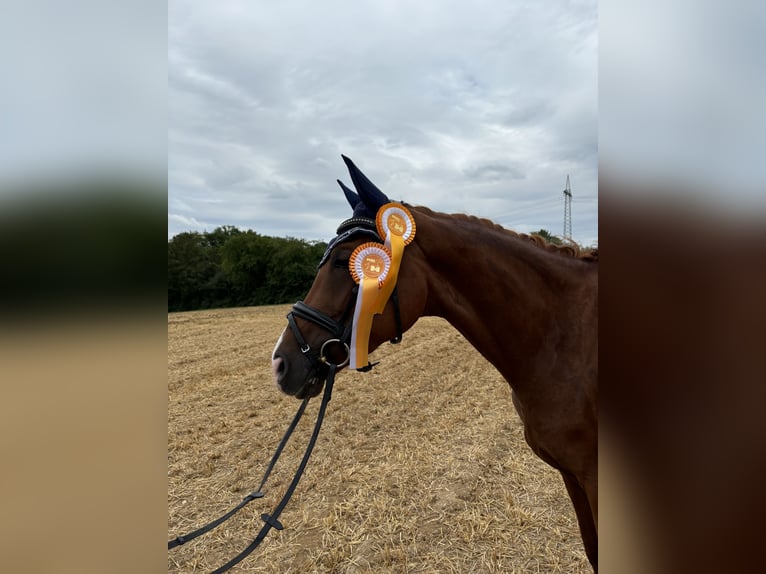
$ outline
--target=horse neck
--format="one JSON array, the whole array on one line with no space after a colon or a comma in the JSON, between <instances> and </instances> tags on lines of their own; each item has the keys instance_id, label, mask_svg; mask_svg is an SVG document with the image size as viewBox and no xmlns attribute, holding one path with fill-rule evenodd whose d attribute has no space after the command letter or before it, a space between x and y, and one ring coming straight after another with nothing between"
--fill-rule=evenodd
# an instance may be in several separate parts
<instances>
[{"instance_id":1,"label":"horse neck","mask_svg":"<svg viewBox=\"0 0 766 574\"><path fill-rule=\"evenodd\" d=\"M588 263L548 251L528 241L480 220L422 211L417 221L418 244L428 265L428 293L424 315L442 316L464 335L504 376L518 393L525 382L541 377L534 369L545 368L544 354L554 352L565 325L579 324L573 313L582 313L580 297L594 273L588 273Z\"/></svg>"}]
</instances>

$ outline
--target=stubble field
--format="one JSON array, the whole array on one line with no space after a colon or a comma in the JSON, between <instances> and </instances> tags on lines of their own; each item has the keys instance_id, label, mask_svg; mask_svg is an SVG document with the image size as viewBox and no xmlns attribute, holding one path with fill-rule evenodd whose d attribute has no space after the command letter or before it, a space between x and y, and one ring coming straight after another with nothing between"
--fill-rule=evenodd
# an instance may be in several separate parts
<instances>
[{"instance_id":1,"label":"stubble field","mask_svg":"<svg viewBox=\"0 0 766 574\"><path fill-rule=\"evenodd\" d=\"M436 318L421 319L398 346L384 345L370 357L381 362L370 374L343 371L338 375L325 422L304 477L280 519L286 530L272 530L262 545L231 572L268 573L464 573L592 572L583 552L574 513L558 473L536 458L524 441L521 423L512 405L509 385L448 323ZM277 391L271 375L270 354L285 325L289 305L168 314L168 539L195 529L226 511L257 487L272 454L300 402ZM249 544L261 528L260 514L273 510L291 480L310 436L320 398L313 399L266 486L266 497L252 502L218 529L168 553L168 572L211 572Z\"/></svg>"}]
</instances>

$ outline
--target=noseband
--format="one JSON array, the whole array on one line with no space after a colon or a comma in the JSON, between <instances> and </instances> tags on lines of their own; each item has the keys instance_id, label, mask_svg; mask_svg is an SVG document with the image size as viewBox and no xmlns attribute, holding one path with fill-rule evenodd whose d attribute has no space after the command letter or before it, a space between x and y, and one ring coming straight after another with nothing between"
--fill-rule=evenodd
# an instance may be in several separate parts
<instances>
[{"instance_id":1,"label":"noseband","mask_svg":"<svg viewBox=\"0 0 766 574\"><path fill-rule=\"evenodd\" d=\"M350 352L348 344L350 340L351 324L345 325L349 312L353 308L357 289L355 288L349 305L339 322L301 301L295 303L291 312L287 314L288 323L298 343L301 352L307 359L313 368L318 368L323 364L330 365L334 364L338 368L345 366L349 360ZM324 341L318 354L312 352L311 346L307 343L300 330L295 319L296 316L307 321L312 322L330 332L333 337ZM345 352L345 359L338 363L331 362L326 355L328 345L336 345L343 345Z\"/></svg>"},{"instance_id":2,"label":"noseband","mask_svg":"<svg viewBox=\"0 0 766 574\"><path fill-rule=\"evenodd\" d=\"M350 356L349 346L352 327L350 319L353 314L359 287L355 284L349 302L340 320L336 320L302 301L296 302L287 316L289 326L301 350L313 369L318 370L325 366L334 366L339 369L348 364ZM337 236L330 242L317 268L321 268L328 260L332 251L338 244L360 235L366 235L382 245L383 241L377 231L376 222L372 219L361 217L354 217L343 222L337 229ZM318 353L314 352L303 336L296 322L295 317L314 323L330 333L332 337L324 341ZM393 344L399 344L402 339L402 328L397 289L395 287L390 299L393 304L397 335L389 341ZM332 345L342 345L345 352L345 358L340 362L333 362L327 357L326 353ZM358 371L368 372L376 363L369 363Z\"/></svg>"}]
</instances>

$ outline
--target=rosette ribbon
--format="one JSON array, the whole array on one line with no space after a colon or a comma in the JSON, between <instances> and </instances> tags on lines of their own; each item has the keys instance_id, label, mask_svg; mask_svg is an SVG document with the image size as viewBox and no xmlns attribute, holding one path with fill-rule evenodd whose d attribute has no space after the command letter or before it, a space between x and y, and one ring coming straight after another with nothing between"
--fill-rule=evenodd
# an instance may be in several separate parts
<instances>
[{"instance_id":1,"label":"rosette ribbon","mask_svg":"<svg viewBox=\"0 0 766 574\"><path fill-rule=\"evenodd\" d=\"M396 285L399 270L405 246L411 242L415 234L415 223L409 211L403 205L388 202L379 209L376 220L379 235L385 238L385 244L367 243L358 246L352 254L349 261L349 269L354 280L360 285L352 321L349 367L355 369L362 369L368 366L369 341L374 315L382 313Z\"/></svg>"},{"instance_id":2,"label":"rosette ribbon","mask_svg":"<svg viewBox=\"0 0 766 574\"><path fill-rule=\"evenodd\" d=\"M350 257L349 266L353 278L360 286L357 297L352 323L349 363L350 368L357 369L365 367L368 363L369 338L374 314L380 305L379 300L382 295L381 287L385 281L391 268L391 253L385 246L377 243L364 243L356 248Z\"/></svg>"}]
</instances>

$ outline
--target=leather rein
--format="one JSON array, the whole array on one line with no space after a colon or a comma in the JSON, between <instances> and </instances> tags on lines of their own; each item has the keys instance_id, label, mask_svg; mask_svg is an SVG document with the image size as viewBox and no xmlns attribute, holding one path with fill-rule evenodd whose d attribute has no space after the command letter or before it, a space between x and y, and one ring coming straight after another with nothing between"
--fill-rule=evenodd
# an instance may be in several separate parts
<instances>
[{"instance_id":1,"label":"leather rein","mask_svg":"<svg viewBox=\"0 0 766 574\"><path fill-rule=\"evenodd\" d=\"M278 519L292 496L302 476L318 437L328 404L331 399L336 372L349 362L349 343L351 335L350 317L353 311L358 290L358 284L353 290L351 300L339 321L300 301L296 302L287 316L288 322L303 355L310 363L315 373L323 373L325 380L324 392L312 434L303 457L289 486L279 503L270 514L265 513L260 516L264 524L252 542L236 556L210 574L221 574L240 562L256 549L272 529L282 530L284 526ZM306 397L301 403L293 419L279 444L257 489L244 497L240 503L226 513L202 527L187 534L178 536L168 542L168 550L178 547L212 530L230 518L250 502L263 497L266 483L284 448L305 411L310 397ZM357 217L344 221L338 228L337 235L329 244L319 264L320 268L329 258L331 252L336 245L358 235L367 235L379 242L383 243L376 230L375 220ZM314 323L330 333L331 337L323 342L318 353L314 352L303 336L296 321L296 317ZM402 339L402 327L397 290L393 290L391 297L394 309L397 334L390 342L397 345ZM333 363L327 355L331 346L343 346L345 353L345 359ZM377 363L369 363L364 367L356 370L364 372L371 370Z\"/></svg>"}]
</instances>

